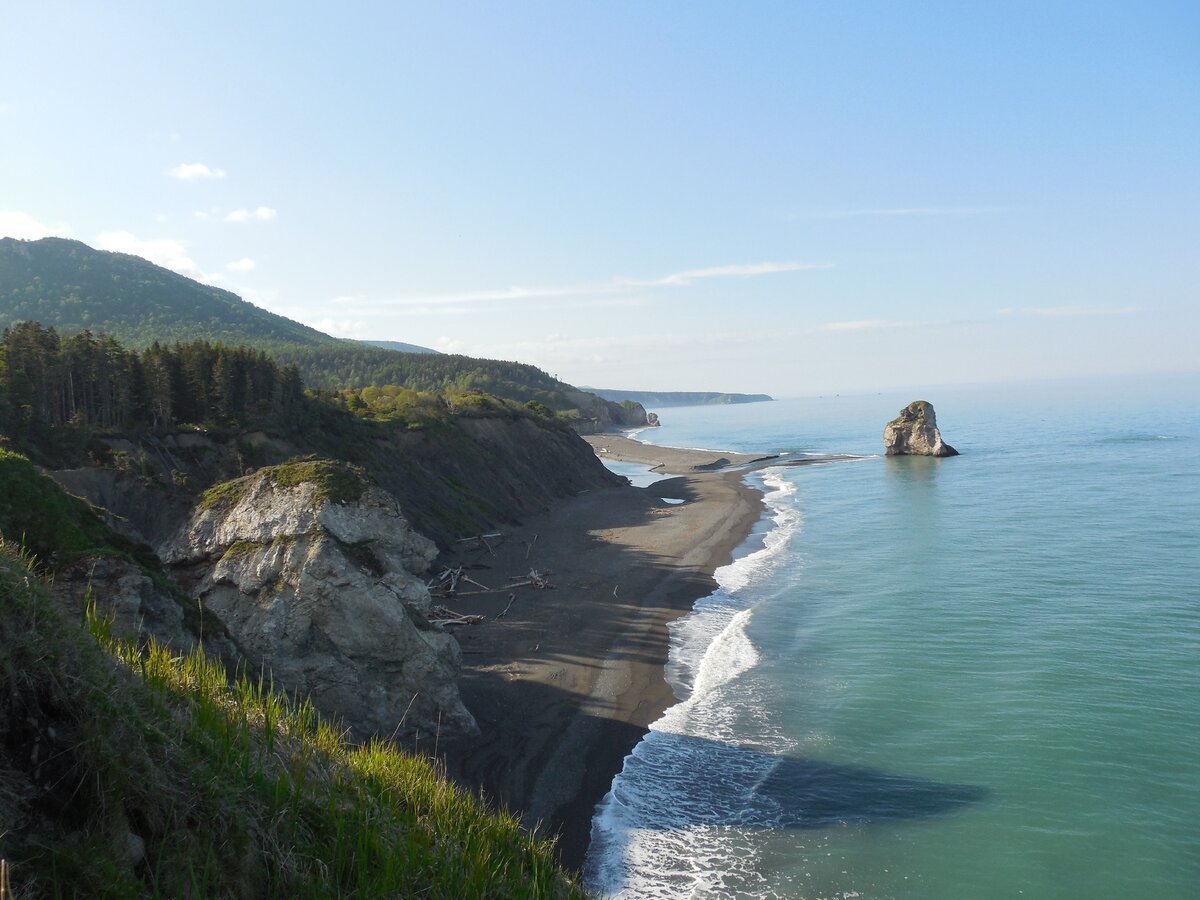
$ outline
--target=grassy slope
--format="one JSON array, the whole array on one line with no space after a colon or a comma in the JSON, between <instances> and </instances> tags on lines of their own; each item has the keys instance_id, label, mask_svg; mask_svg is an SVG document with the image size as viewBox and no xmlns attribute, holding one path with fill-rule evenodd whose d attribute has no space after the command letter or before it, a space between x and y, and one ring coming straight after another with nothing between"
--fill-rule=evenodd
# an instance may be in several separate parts
<instances>
[{"instance_id":1,"label":"grassy slope","mask_svg":"<svg viewBox=\"0 0 1200 900\"><path fill-rule=\"evenodd\" d=\"M514 818L489 811L423 761L379 741L361 748L344 743L339 727L320 721L312 709L243 676L230 685L224 667L197 652L183 658L161 646L136 647L116 638L92 616L90 633L61 619L50 606L38 573L92 554L129 556L136 549L109 529L93 508L66 493L19 454L0 450L0 858L10 864L17 896L142 897L325 897L329 896L532 897L582 896L582 891L556 866L551 844L522 833ZM350 490L360 477L344 466L314 461L278 468L285 479L299 470L340 491ZM24 537L25 553L12 542Z\"/></svg>"},{"instance_id":2,"label":"grassy slope","mask_svg":"<svg viewBox=\"0 0 1200 900\"><path fill-rule=\"evenodd\" d=\"M83 500L66 494L55 482L39 473L26 457L0 448L0 533L20 545L47 567L55 568L84 555L133 555L136 549L131 542L113 533L94 509Z\"/></svg>"},{"instance_id":3,"label":"grassy slope","mask_svg":"<svg viewBox=\"0 0 1200 900\"><path fill-rule=\"evenodd\" d=\"M11 547L0 546L0 854L8 862L16 889L38 896L519 897L582 896L581 891L555 866L551 845L522 833L511 817L493 814L422 761L381 742L357 748L344 744L337 728L319 721L308 704L297 704L244 677L230 687L222 669L197 653L181 658L156 645L142 651L114 639L93 619L91 633L66 625L50 610L39 581Z\"/></svg>"}]
</instances>

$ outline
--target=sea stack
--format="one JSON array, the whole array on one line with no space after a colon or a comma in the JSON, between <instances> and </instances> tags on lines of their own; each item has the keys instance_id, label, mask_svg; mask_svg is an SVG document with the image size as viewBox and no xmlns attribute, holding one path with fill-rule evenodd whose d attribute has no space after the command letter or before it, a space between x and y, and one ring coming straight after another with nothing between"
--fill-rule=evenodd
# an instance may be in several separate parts
<instances>
[{"instance_id":1,"label":"sea stack","mask_svg":"<svg viewBox=\"0 0 1200 900\"><path fill-rule=\"evenodd\" d=\"M907 405L896 418L885 426L883 437L886 455L920 455L942 457L958 455L958 451L944 442L937 426L934 408L928 401L918 400Z\"/></svg>"}]
</instances>

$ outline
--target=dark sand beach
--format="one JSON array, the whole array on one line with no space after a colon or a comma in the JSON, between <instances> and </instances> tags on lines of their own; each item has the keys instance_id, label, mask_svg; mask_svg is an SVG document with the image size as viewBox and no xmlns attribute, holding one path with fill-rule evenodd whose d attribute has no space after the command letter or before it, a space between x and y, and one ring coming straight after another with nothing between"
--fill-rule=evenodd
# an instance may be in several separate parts
<instances>
[{"instance_id":1,"label":"dark sand beach","mask_svg":"<svg viewBox=\"0 0 1200 900\"><path fill-rule=\"evenodd\" d=\"M667 624L717 587L712 575L744 540L764 510L760 493L742 482L747 470L765 465L773 458L654 447L608 433L587 438L601 456L660 467L665 479L648 488L619 487L581 494L488 542L462 546L449 562L464 565L469 576L492 590L534 569L547 575L554 588L525 587L471 595L477 586L464 583L457 597L439 602L459 613L487 616L480 624L451 626L463 649L462 695L483 732L476 738L441 742L449 774L559 838L564 863L579 868L587 847L594 808L649 725L676 699L662 674L669 647ZM685 501L670 505L662 497Z\"/></svg>"}]
</instances>

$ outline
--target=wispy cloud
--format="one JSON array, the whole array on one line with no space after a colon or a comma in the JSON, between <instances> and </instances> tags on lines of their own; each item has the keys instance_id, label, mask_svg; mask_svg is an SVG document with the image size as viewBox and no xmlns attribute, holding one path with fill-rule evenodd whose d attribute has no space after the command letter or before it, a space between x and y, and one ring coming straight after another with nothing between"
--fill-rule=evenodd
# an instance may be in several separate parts
<instances>
[{"instance_id":1,"label":"wispy cloud","mask_svg":"<svg viewBox=\"0 0 1200 900\"><path fill-rule=\"evenodd\" d=\"M243 258L238 260L227 263L225 267L227 270L237 272L247 272L256 269L256 261L250 258Z\"/></svg>"},{"instance_id":2,"label":"wispy cloud","mask_svg":"<svg viewBox=\"0 0 1200 900\"><path fill-rule=\"evenodd\" d=\"M213 280L210 276L206 276L191 258L183 242L172 238L142 239L125 230L102 232L96 239L95 245L98 249L135 255L189 277Z\"/></svg>"},{"instance_id":3,"label":"wispy cloud","mask_svg":"<svg viewBox=\"0 0 1200 900\"><path fill-rule=\"evenodd\" d=\"M1023 314L1044 317L1068 317L1125 315L1139 312L1141 308L1135 305L1112 306L1065 305L1064 306L1046 307L1004 308L997 311L1001 315Z\"/></svg>"},{"instance_id":4,"label":"wispy cloud","mask_svg":"<svg viewBox=\"0 0 1200 900\"><path fill-rule=\"evenodd\" d=\"M226 174L223 169L211 167L203 163L182 163L168 170L167 174L174 178L186 181L223 179Z\"/></svg>"},{"instance_id":5,"label":"wispy cloud","mask_svg":"<svg viewBox=\"0 0 1200 900\"><path fill-rule=\"evenodd\" d=\"M954 217L982 215L1007 211L1005 207L886 207L880 208L845 209L819 211L812 215L821 218L899 217Z\"/></svg>"},{"instance_id":6,"label":"wispy cloud","mask_svg":"<svg viewBox=\"0 0 1200 900\"><path fill-rule=\"evenodd\" d=\"M273 221L277 216L277 210L273 208L264 206L259 206L253 209L237 209L230 212L225 216L225 221L233 223L244 223L254 221L264 222Z\"/></svg>"},{"instance_id":7,"label":"wispy cloud","mask_svg":"<svg viewBox=\"0 0 1200 900\"><path fill-rule=\"evenodd\" d=\"M345 319L337 319L326 317L313 323L312 327L332 336L358 339L370 337L370 331L367 323L361 320Z\"/></svg>"},{"instance_id":8,"label":"wispy cloud","mask_svg":"<svg viewBox=\"0 0 1200 900\"><path fill-rule=\"evenodd\" d=\"M46 225L34 217L24 212L13 210L0 210L0 237L7 237L25 240L35 240L50 236L65 236L69 231L68 227L62 224L54 226Z\"/></svg>"},{"instance_id":9,"label":"wispy cloud","mask_svg":"<svg viewBox=\"0 0 1200 900\"><path fill-rule=\"evenodd\" d=\"M796 262L764 262L752 264L737 264L686 270L649 280L614 279L617 284L627 287L686 286L700 280L715 278L740 278L797 271L832 268L831 264L820 264Z\"/></svg>"},{"instance_id":10,"label":"wispy cloud","mask_svg":"<svg viewBox=\"0 0 1200 900\"><path fill-rule=\"evenodd\" d=\"M816 327L817 331L835 332L877 330L913 327L922 324L914 321L900 321L877 319L866 319L862 320L841 321L825 323Z\"/></svg>"},{"instance_id":11,"label":"wispy cloud","mask_svg":"<svg viewBox=\"0 0 1200 900\"><path fill-rule=\"evenodd\" d=\"M584 297L620 293L641 289L686 287L708 279L754 277L782 273L833 268L830 263L786 262L763 262L750 264L735 264L683 270L652 278L633 278L617 276L604 281L571 285L545 286L514 286L503 288L398 298L381 301L365 301L372 308L393 310L400 306L430 307L444 305L458 306L501 301L517 301L561 297ZM336 298L331 302L364 304L363 298Z\"/></svg>"}]
</instances>

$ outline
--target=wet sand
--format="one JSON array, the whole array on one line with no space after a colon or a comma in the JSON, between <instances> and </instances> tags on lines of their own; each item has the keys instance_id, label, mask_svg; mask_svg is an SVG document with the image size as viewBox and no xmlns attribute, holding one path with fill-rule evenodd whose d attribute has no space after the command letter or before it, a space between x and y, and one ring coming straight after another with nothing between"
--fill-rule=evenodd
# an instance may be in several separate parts
<instances>
[{"instance_id":1,"label":"wet sand","mask_svg":"<svg viewBox=\"0 0 1200 900\"><path fill-rule=\"evenodd\" d=\"M715 590L714 570L728 563L763 512L762 493L742 483L747 470L768 465L771 458L654 447L609 434L589 437L598 454L682 473L646 488L614 487L573 497L484 544L461 544L444 563L465 565L468 576L496 592L471 595L477 586L463 583L454 599L434 600L459 613L487 616L480 624L451 626L463 650L462 696L483 732L477 738L442 741L440 748L450 775L558 838L563 863L578 869L586 852L593 811L645 730L676 699L663 674L669 646L667 623L690 610L695 601ZM523 576L532 569L546 574L554 588L501 589L512 576ZM662 497L685 501L669 505Z\"/></svg>"}]
</instances>

